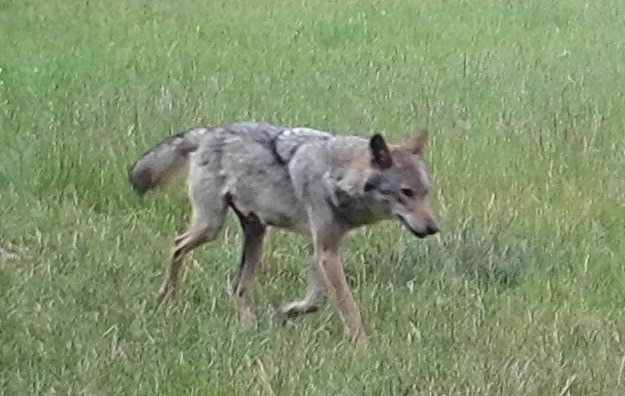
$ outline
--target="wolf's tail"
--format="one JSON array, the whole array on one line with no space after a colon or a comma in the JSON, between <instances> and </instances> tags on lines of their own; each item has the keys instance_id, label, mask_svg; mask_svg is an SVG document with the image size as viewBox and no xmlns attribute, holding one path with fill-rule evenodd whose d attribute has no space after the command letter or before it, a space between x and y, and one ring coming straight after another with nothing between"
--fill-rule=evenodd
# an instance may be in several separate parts
<instances>
[{"instance_id":1,"label":"wolf's tail","mask_svg":"<svg viewBox=\"0 0 625 396\"><path fill-rule=\"evenodd\" d=\"M202 137L210 130L206 128L196 128L166 138L142 155L134 164L130 166L128 173L129 180L136 192L142 195L146 192L154 188L165 184L185 169L188 162L189 154L197 150Z\"/></svg>"}]
</instances>

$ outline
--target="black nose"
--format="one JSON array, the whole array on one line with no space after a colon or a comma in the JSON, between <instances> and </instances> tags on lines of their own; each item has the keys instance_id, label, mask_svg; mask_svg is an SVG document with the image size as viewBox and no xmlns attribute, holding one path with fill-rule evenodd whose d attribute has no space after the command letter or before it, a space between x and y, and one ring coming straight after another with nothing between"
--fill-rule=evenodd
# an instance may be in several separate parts
<instances>
[{"instance_id":1,"label":"black nose","mask_svg":"<svg viewBox=\"0 0 625 396\"><path fill-rule=\"evenodd\" d=\"M435 223L431 223L426 226L424 231L423 232L419 232L412 230L413 234L417 236L419 238L424 238L428 236L433 235L439 232L440 231L438 227Z\"/></svg>"},{"instance_id":2,"label":"black nose","mask_svg":"<svg viewBox=\"0 0 625 396\"><path fill-rule=\"evenodd\" d=\"M438 226L434 223L431 223L427 225L426 230L427 235L433 235L439 232L439 230Z\"/></svg>"}]
</instances>

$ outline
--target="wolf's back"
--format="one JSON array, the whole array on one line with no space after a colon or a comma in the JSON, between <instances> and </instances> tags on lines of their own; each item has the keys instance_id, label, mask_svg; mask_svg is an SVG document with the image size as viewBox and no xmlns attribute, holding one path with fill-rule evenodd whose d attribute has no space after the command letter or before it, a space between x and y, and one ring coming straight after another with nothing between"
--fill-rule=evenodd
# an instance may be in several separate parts
<instances>
[{"instance_id":1,"label":"wolf's back","mask_svg":"<svg viewBox=\"0 0 625 396\"><path fill-rule=\"evenodd\" d=\"M129 169L128 176L130 182L137 193L142 194L156 187L164 184L180 172L187 165L189 154L197 149L202 138L210 129L204 128L195 128L190 130L168 137L143 154Z\"/></svg>"}]
</instances>

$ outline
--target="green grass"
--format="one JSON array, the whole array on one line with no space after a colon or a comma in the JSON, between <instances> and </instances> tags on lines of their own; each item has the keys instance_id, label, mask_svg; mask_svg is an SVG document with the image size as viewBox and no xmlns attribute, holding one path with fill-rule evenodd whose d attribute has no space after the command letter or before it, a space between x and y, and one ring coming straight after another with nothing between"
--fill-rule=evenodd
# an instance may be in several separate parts
<instances>
[{"instance_id":1,"label":"green grass","mask_svg":"<svg viewBox=\"0 0 625 396\"><path fill-rule=\"evenodd\" d=\"M1 0L0 9L0 247L18 255L0 262L0 394L110 394L511 395L619 395L625 393L625 280L624 75L625 6L622 1L369 1L327 2L275 0L113 2ZM304 239L273 231L253 291L259 326L252 331L239 325L229 295L240 243L236 222L231 219L218 242L199 250L187 259L183 293L171 309L154 311L153 300L160 281L160 268L175 233L185 225L189 211L182 188L137 199L126 181L126 168L138 155L167 134L200 124L211 125L249 118L364 135L378 130L397 142L424 125L432 131L427 157L435 186L434 201L443 231L440 237L420 242L391 222L355 232L345 243L346 270L371 337L367 351L359 354L345 338L333 306L283 326L271 320L272 307L303 294L307 259Z\"/></svg>"}]
</instances>

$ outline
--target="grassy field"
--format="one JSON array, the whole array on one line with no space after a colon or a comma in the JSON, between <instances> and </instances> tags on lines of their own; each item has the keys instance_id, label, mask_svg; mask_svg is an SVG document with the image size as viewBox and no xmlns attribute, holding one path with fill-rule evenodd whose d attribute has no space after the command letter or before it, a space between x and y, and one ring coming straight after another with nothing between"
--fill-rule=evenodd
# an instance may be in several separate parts
<instances>
[{"instance_id":1,"label":"grassy field","mask_svg":"<svg viewBox=\"0 0 625 396\"><path fill-rule=\"evenodd\" d=\"M0 0L0 248L7 252L0 261L0 395L52 394L117 395L244 395L625 395L625 180L623 176L625 105L625 4L621 1L490 1L484 0L319 2L282 0L242 1L152 1ZM126 181L127 165L165 135L199 124L213 125L247 118L366 135L378 130L397 142L424 125L432 132L427 158L435 185L434 203L443 231L439 237L420 242L392 222L354 232L345 245L346 270L371 337L367 351L358 354L344 336L333 306L283 325L272 320L272 307L303 294L307 259L305 239L275 231L271 234L253 292L259 325L253 330L240 327L228 293L239 255L240 234L232 217L219 240L188 257L183 293L171 309L153 310L161 265L176 232L185 226L188 210L183 187L138 199Z\"/></svg>"}]
</instances>

